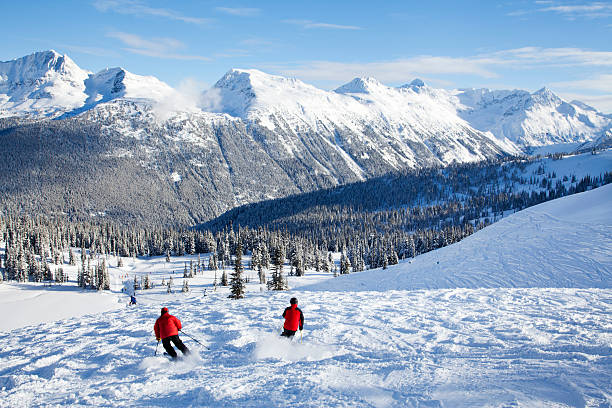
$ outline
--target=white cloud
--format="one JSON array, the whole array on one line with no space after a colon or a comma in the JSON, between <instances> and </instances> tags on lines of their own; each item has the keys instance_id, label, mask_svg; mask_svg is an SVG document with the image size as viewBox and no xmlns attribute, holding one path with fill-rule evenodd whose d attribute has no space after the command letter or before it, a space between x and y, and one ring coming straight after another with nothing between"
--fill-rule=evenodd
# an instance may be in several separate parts
<instances>
[{"instance_id":1,"label":"white cloud","mask_svg":"<svg viewBox=\"0 0 612 408\"><path fill-rule=\"evenodd\" d=\"M585 93L578 93L564 92L555 90L556 93L562 98L569 101L577 100L587 104L595 108L601 112L608 114L612 114L612 95L596 95Z\"/></svg>"},{"instance_id":2,"label":"white cloud","mask_svg":"<svg viewBox=\"0 0 612 408\"><path fill-rule=\"evenodd\" d=\"M582 17L593 18L603 18L612 16L612 3L595 2L593 3L578 5L555 5L539 9L540 12L554 12L570 18Z\"/></svg>"},{"instance_id":3,"label":"white cloud","mask_svg":"<svg viewBox=\"0 0 612 408\"><path fill-rule=\"evenodd\" d=\"M564 89L587 89L600 92L607 92L612 93L612 74L602 74L598 76L593 78L580 80L570 81L565 81L552 83L549 85ZM608 96L612 98L612 95Z\"/></svg>"},{"instance_id":4,"label":"white cloud","mask_svg":"<svg viewBox=\"0 0 612 408\"><path fill-rule=\"evenodd\" d=\"M520 48L500 51L492 53L490 56L495 59L500 59L503 63L512 64L544 64L558 66L612 66L612 52L606 51L597 51L574 48L554 48L532 47L524 47Z\"/></svg>"},{"instance_id":5,"label":"white cloud","mask_svg":"<svg viewBox=\"0 0 612 408\"><path fill-rule=\"evenodd\" d=\"M137 35L121 32L112 32L107 34L108 37L118 39L126 45L125 50L132 53L153 57L167 59L207 61L211 59L203 56L180 54L175 51L185 48L184 44L176 39L168 38L163 38L145 39Z\"/></svg>"},{"instance_id":6,"label":"white cloud","mask_svg":"<svg viewBox=\"0 0 612 408\"><path fill-rule=\"evenodd\" d=\"M522 16L537 13L554 13L562 16L568 19L573 20L579 18L606 18L612 16L612 4L604 2L594 2L577 5L559 4L553 1L536 1L535 4L547 7L542 7L528 10L524 9L507 13L508 16Z\"/></svg>"},{"instance_id":7,"label":"white cloud","mask_svg":"<svg viewBox=\"0 0 612 408\"><path fill-rule=\"evenodd\" d=\"M424 55L387 61L361 62L309 61L300 64L284 65L278 65L269 67L285 75L294 76L307 80L345 81L356 76L373 76L382 81L394 82L403 81L416 76L448 74L473 75L485 78L496 78L500 77L499 69L529 70L545 68L579 66L606 67L612 67L612 52L587 50L574 48L558 48L524 47L522 48L505 50L464 57L438 56Z\"/></svg>"},{"instance_id":8,"label":"white cloud","mask_svg":"<svg viewBox=\"0 0 612 408\"><path fill-rule=\"evenodd\" d=\"M140 17L147 15L159 17L196 24L206 24L211 22L211 19L185 16L175 11L169 9L149 7L141 1L137 0L95 0L93 3L94 7L103 12L112 11L119 14L134 15Z\"/></svg>"},{"instance_id":9,"label":"white cloud","mask_svg":"<svg viewBox=\"0 0 612 408\"><path fill-rule=\"evenodd\" d=\"M281 21L288 24L299 25L306 29L314 29L319 28L328 29L351 30L360 30L363 28L356 26L350 25L346 25L334 24L330 23L316 22L309 20L303 20L290 19L286 20Z\"/></svg>"},{"instance_id":10,"label":"white cloud","mask_svg":"<svg viewBox=\"0 0 612 408\"><path fill-rule=\"evenodd\" d=\"M390 61L359 63L349 63L325 61L316 61L308 62L300 66L288 67L276 67L282 74L310 80L324 80L343 81L355 77L373 76L382 81L395 82L424 74L473 74L488 78L496 77L495 73L485 68L484 61L447 57L425 56Z\"/></svg>"},{"instance_id":11,"label":"white cloud","mask_svg":"<svg viewBox=\"0 0 612 408\"><path fill-rule=\"evenodd\" d=\"M207 84L188 77L182 81L173 91L160 101L154 105L153 109L158 120L164 121L171 117L175 112L194 111L198 111L203 110L208 112L213 111L219 111L221 107L221 99L219 90L214 88L209 88Z\"/></svg>"},{"instance_id":12,"label":"white cloud","mask_svg":"<svg viewBox=\"0 0 612 408\"><path fill-rule=\"evenodd\" d=\"M242 8L220 7L216 7L216 10L220 12L232 15L244 17L249 17L256 16L260 14L261 10L257 8Z\"/></svg>"},{"instance_id":13,"label":"white cloud","mask_svg":"<svg viewBox=\"0 0 612 408\"><path fill-rule=\"evenodd\" d=\"M59 47L64 48L72 52L85 54L92 55L100 57L117 57L120 55L116 51L108 49L96 47L84 46L75 45L67 44L60 44Z\"/></svg>"}]
</instances>

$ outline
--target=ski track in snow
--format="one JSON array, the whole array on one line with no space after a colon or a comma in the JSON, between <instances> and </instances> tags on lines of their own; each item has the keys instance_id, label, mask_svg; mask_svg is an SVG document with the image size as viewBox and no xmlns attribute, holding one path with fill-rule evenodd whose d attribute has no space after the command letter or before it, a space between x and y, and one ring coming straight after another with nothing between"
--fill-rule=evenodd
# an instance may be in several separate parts
<instances>
[{"instance_id":1,"label":"ski track in snow","mask_svg":"<svg viewBox=\"0 0 612 408\"><path fill-rule=\"evenodd\" d=\"M588 192L545 203L510 216L453 245L382 270L367 271L333 279L325 273L290 278L291 292L259 292L259 284L249 283L245 300L227 300L228 287L212 291L212 271L189 280L192 292L167 294L160 279L174 277L179 288L184 264L196 256L175 257L166 264L164 257L126 259L123 268L110 267L113 294L87 293L65 287L43 290L39 284L0 284L0 303L4 312L0 334L0 407L94 406L183 407L593 407L612 407L612 290L611 286L612 184ZM182 320L185 331L211 349L202 348L184 333L181 337L194 354L174 363L154 354L156 346L152 328L162 306ZM297 296L306 319L303 340L298 333L292 342L280 338L281 314L291 296ZM119 290L135 278L150 273L157 287L137 294L138 306L126 307L127 295ZM58 295L75 310L59 309Z\"/></svg>"},{"instance_id":2,"label":"ski track in snow","mask_svg":"<svg viewBox=\"0 0 612 408\"><path fill-rule=\"evenodd\" d=\"M292 406L303 407L370 406L374 407L433 406L469 407L474 406L606 406L612 401L609 393L612 375L612 291L599 289L456 289L440 290L343 293L325 292L298 292L307 323L302 343L298 333L292 343L277 336L281 325L280 315L292 293L254 294L243 300L229 302L223 293L205 297L175 294L170 302L164 294L148 295L138 306L79 319L60 320L38 328L26 327L0 336L0 405L8 407L68 405L75 406ZM180 336L195 354L173 364L164 357L153 357L156 342L151 330L162 302L183 321L186 332L212 349L208 352L185 335Z\"/></svg>"}]
</instances>

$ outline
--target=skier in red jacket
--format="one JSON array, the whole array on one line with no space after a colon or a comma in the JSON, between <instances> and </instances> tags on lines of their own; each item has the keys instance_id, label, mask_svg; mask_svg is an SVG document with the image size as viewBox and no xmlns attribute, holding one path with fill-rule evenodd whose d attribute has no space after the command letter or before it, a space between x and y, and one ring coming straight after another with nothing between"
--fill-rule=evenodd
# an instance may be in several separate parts
<instances>
[{"instance_id":1,"label":"skier in red jacket","mask_svg":"<svg viewBox=\"0 0 612 408\"><path fill-rule=\"evenodd\" d=\"M189 353L188 348L183 344L178 335L178 332L182 327L180 320L174 316L169 314L167 308L163 307L161 310L161 316L155 321L154 329L157 341L162 341L163 346L166 351L173 359L177 359L177 354L171 344L171 342L185 355Z\"/></svg>"},{"instance_id":2,"label":"skier in red jacket","mask_svg":"<svg viewBox=\"0 0 612 408\"><path fill-rule=\"evenodd\" d=\"M285 319L282 336L292 338L295 334L299 328L300 331L303 330L304 318L302 311L297 307L298 303L297 298L294 297L290 299L290 306L285 309L282 315Z\"/></svg>"}]
</instances>

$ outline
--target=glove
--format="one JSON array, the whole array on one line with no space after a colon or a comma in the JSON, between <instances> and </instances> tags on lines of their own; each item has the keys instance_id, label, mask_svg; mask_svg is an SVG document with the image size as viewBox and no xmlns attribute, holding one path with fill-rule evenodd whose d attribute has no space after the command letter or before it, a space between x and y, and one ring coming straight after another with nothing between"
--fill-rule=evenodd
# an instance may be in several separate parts
<instances>
[{"instance_id":1,"label":"glove","mask_svg":"<svg viewBox=\"0 0 612 408\"><path fill-rule=\"evenodd\" d=\"M303 327L299 327L299 330L302 331L303 329Z\"/></svg>"},{"instance_id":2,"label":"glove","mask_svg":"<svg viewBox=\"0 0 612 408\"><path fill-rule=\"evenodd\" d=\"M158 342L161 340L158 336L157 338L156 338Z\"/></svg>"}]
</instances>

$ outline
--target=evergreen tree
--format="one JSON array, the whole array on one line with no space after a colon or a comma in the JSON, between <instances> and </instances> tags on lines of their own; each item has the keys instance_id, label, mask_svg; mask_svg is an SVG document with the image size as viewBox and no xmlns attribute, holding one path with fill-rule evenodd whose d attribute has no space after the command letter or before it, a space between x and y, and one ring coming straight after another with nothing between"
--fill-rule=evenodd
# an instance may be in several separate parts
<instances>
[{"instance_id":1,"label":"evergreen tree","mask_svg":"<svg viewBox=\"0 0 612 408\"><path fill-rule=\"evenodd\" d=\"M273 249L273 255L272 259L273 267L272 280L267 283L269 290L287 290L288 286L286 280L283 275L283 271L284 257L282 249L279 245Z\"/></svg>"},{"instance_id":2,"label":"evergreen tree","mask_svg":"<svg viewBox=\"0 0 612 408\"><path fill-rule=\"evenodd\" d=\"M227 274L225 270L224 269L221 276L220 285L223 286L228 286L228 279Z\"/></svg>"},{"instance_id":3,"label":"evergreen tree","mask_svg":"<svg viewBox=\"0 0 612 408\"><path fill-rule=\"evenodd\" d=\"M76 265L76 259L72 248L70 248L69 251L69 265L73 266Z\"/></svg>"},{"instance_id":4,"label":"evergreen tree","mask_svg":"<svg viewBox=\"0 0 612 408\"><path fill-rule=\"evenodd\" d=\"M347 256L343 253L342 252L340 263L340 274L349 274L351 265L349 260Z\"/></svg>"},{"instance_id":5,"label":"evergreen tree","mask_svg":"<svg viewBox=\"0 0 612 408\"><path fill-rule=\"evenodd\" d=\"M235 260L234 271L231 276L231 286L229 298L240 299L244 297L244 290L245 288L242 276L243 272L242 259L242 254L243 250L242 245L239 240L236 249L236 256Z\"/></svg>"}]
</instances>

